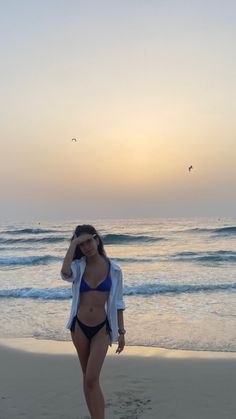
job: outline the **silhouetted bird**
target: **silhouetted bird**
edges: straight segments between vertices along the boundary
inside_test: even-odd
[[[193,166],[192,165],[188,167],[188,168],[189,171],[190,173],[193,168]]]

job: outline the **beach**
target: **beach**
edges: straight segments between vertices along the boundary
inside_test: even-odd
[[[116,344],[109,349],[101,375],[101,381],[106,403],[106,419],[216,419],[234,419],[236,415],[236,401],[235,397],[236,379],[236,353],[170,350],[147,347],[137,347],[127,346],[121,355],[115,354]],[[39,419],[43,418],[47,419],[89,419],[82,388],[82,377],[79,362],[73,346],[70,342],[45,341],[31,338],[27,339],[0,339],[0,357],[1,369],[0,392],[1,396],[0,413],[0,419]]]
[[[1,114],[0,135],[1,141],[0,296],[0,419],[91,419],[88,409],[100,411],[104,406],[97,384],[99,371],[105,402],[105,419],[236,419],[236,156],[234,106],[236,93],[235,72],[236,1],[84,1],[75,0],[27,1],[1,1],[1,37],[4,41],[1,50]],[[125,333],[125,350],[117,354],[117,344],[110,346],[102,366],[106,341],[113,342],[118,339],[122,348]],[[78,354],[71,340],[76,343]]]

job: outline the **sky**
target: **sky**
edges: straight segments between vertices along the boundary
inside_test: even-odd
[[[236,95],[235,75],[236,71],[236,2],[227,0],[218,1],[146,0],[40,0],[0,1],[0,51],[1,55],[0,78],[0,127],[1,157],[0,174],[1,220],[95,218],[166,217],[235,217],[236,205],[235,183],[236,129],[235,123]],[[194,169],[189,173],[188,168],[191,164]],[[78,142],[70,141],[74,136]]]

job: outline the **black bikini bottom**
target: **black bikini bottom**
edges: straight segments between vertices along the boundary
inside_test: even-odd
[[[111,330],[108,319],[107,318],[101,323],[95,326],[89,326],[83,323],[79,320],[77,316],[75,316],[72,323],[71,328],[70,327],[71,332],[74,332],[75,326],[76,321],[83,332],[87,338],[91,341],[91,340],[99,331],[106,323],[106,330],[109,335],[111,331]]]

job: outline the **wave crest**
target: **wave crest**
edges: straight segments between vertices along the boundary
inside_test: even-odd
[[[204,292],[213,292],[225,290],[231,290],[236,291],[236,283],[228,284],[202,284],[196,285],[184,284],[180,285],[160,284],[156,284],[150,283],[145,285],[128,286],[124,288],[124,296],[134,296],[138,295],[143,296],[147,295],[168,294],[180,294]],[[66,300],[72,298],[71,287],[59,287],[55,288],[45,288],[41,289],[37,288],[24,288],[16,289],[0,290],[0,298],[28,298],[32,299],[55,300]]]
[[[15,265],[37,265],[46,264],[60,260],[61,262],[61,258],[53,256],[47,255],[43,256],[34,256],[14,257],[10,257],[6,256],[0,258],[0,266],[3,265],[7,266],[6,265],[10,266]]]
[[[236,226],[230,226],[221,228],[214,229],[214,231],[215,233],[225,235],[236,234]]]
[[[228,262],[232,263],[236,262],[236,252],[232,251],[228,251],[220,250],[219,251],[199,252],[180,252],[170,256],[170,258],[176,260],[176,261],[203,262],[209,263],[214,262]]]
[[[161,237],[155,237],[144,235],[140,235],[120,234],[107,234],[103,236],[104,245],[105,244],[118,244],[122,243],[123,244],[133,242],[155,242],[164,239]]]

